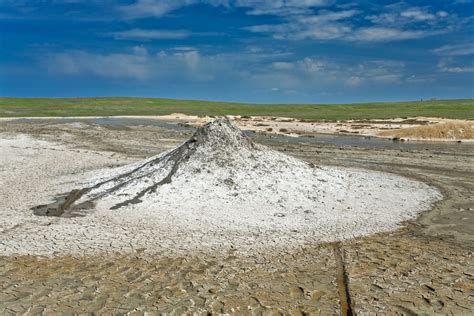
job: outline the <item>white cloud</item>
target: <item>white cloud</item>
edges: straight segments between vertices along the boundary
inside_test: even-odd
[[[344,20],[353,17],[361,12],[358,10],[350,10],[336,11],[320,10],[317,15],[314,15],[299,17],[298,21],[301,23],[315,24],[336,21]]]
[[[189,46],[176,46],[178,47],[174,47],[173,50],[178,51],[192,51],[196,50],[196,48]]]
[[[320,73],[326,66],[327,65],[325,62],[308,57],[307,57],[297,63],[301,68],[305,71],[310,74]]]
[[[289,62],[273,62],[272,65],[273,68],[277,70],[290,70],[294,68],[294,64]]]
[[[213,6],[229,6],[230,1],[226,0],[137,0],[133,3],[128,5],[119,6],[118,8],[122,13],[125,17],[132,19],[151,17],[160,17],[165,15],[171,12],[181,8],[187,6],[195,5],[201,3],[207,4]]]
[[[450,16],[446,11],[431,12],[428,8],[408,7],[398,4],[385,7],[383,11],[375,15],[369,15],[364,17],[371,24],[361,26],[360,22],[355,23],[356,19],[364,18],[361,11],[357,9],[349,9],[336,11],[320,10],[316,13],[310,12],[295,16],[288,16],[285,23],[257,25],[246,27],[248,31],[256,33],[267,33],[278,39],[305,40],[309,39],[322,41],[333,40],[371,42],[380,42],[417,39],[449,32],[453,27],[456,16]]]
[[[306,91],[311,91],[315,89],[324,89],[330,86],[346,87],[351,88],[367,85],[390,85],[402,83],[405,79],[405,66],[402,62],[386,60],[375,60],[358,63],[342,62],[337,62],[326,58],[306,57],[299,60],[291,61],[283,61],[273,62],[269,68],[264,68],[254,73],[249,75],[249,80],[260,85],[265,84],[268,89],[277,88],[283,91],[291,89],[296,89]]]
[[[419,21],[423,21],[432,20],[436,19],[436,15],[431,13],[426,10],[425,10],[421,8],[415,7],[414,8],[410,8],[401,12],[400,11],[400,16],[406,18],[415,20]]]
[[[116,39],[125,39],[142,40],[163,39],[181,39],[189,37],[192,33],[188,31],[184,30],[167,30],[145,29],[140,29],[136,28],[138,29],[134,29],[118,32],[114,32],[110,34]]]
[[[417,39],[449,32],[456,28],[466,20],[442,10],[434,10],[429,6],[410,6],[408,2],[403,1],[388,5],[365,6],[365,12],[361,12],[357,3],[350,3],[332,6],[333,10],[320,10],[321,8],[335,4],[336,0],[133,0],[130,4],[116,6],[124,17],[132,19],[151,17],[161,17],[184,7],[202,4],[218,7],[233,8],[243,8],[247,14],[256,15],[269,15],[280,16],[284,23],[256,25],[244,28],[252,33],[266,33],[277,39],[308,40],[330,41],[329,40],[378,42]],[[186,30],[179,30],[141,29],[137,28],[110,34],[118,39],[148,40],[161,39],[181,39],[197,34]],[[361,23],[364,19],[369,23]],[[81,0],[85,1],[99,1],[97,0]]]
[[[339,62],[327,58],[307,57],[296,59],[287,54],[263,50],[255,53],[247,51],[217,54],[204,54],[198,50],[190,47],[169,49],[151,53],[143,46],[135,46],[122,53],[103,54],[77,50],[50,54],[43,64],[51,74],[71,76],[94,76],[117,80],[129,79],[138,80],[146,80],[150,83],[171,82],[181,85],[197,82],[209,84],[218,84],[222,82],[239,82],[251,88],[256,87],[269,90],[276,87],[280,91],[294,91],[309,92],[334,86],[357,87],[355,86],[398,84],[404,80],[404,64],[400,62],[383,60],[374,60],[357,63],[349,62]]]
[[[49,54],[42,63],[51,74],[74,76],[94,76],[112,79],[123,79],[146,80],[150,82],[154,80],[176,80],[180,82],[199,81],[209,81],[221,76],[228,76],[238,72],[238,66],[233,71],[234,63],[229,64],[229,56],[216,54],[202,56],[199,51],[192,49],[171,49],[167,51],[161,51],[151,55],[144,46],[135,46],[124,52],[107,54],[94,53],[81,50],[75,50]],[[235,62],[241,63],[237,56],[231,56]]]
[[[195,72],[198,68],[198,67],[201,62],[201,56],[199,52],[195,50],[188,50],[190,51],[178,52],[173,55],[178,59],[182,59],[184,63],[188,66],[191,71]]]
[[[347,36],[348,40],[356,41],[377,42],[385,42],[392,41],[413,39],[417,39],[444,33],[444,31],[439,30],[435,31],[423,30],[407,30],[391,28],[377,27],[369,27],[365,28],[361,28],[357,30],[353,33]]]
[[[451,22],[451,17],[447,12],[443,11],[434,12],[427,7],[406,7],[402,2],[397,4],[389,5],[385,7],[385,10],[379,13],[367,16],[366,19],[379,26],[388,27],[395,27],[399,28],[409,26],[430,26],[432,27],[444,23]]]
[[[272,34],[274,38],[281,39],[292,39],[297,40],[310,39],[325,40],[342,38],[342,37],[351,32],[352,28],[350,25],[338,22],[355,15],[359,12],[355,10],[337,11],[321,11],[315,15],[292,17],[288,23],[279,24],[257,25],[244,28],[249,31],[256,33],[268,33]]]
[[[282,16],[307,14],[312,12],[312,8],[317,7],[325,6],[330,4],[334,1],[328,0],[257,0],[237,0],[234,6],[248,8],[250,9],[247,13],[251,15],[278,15]]]
[[[198,4],[205,4],[213,6],[235,7],[239,7],[248,9],[247,13],[251,15],[279,15],[283,16],[301,14],[307,13],[311,12],[311,8],[325,6],[332,3],[334,0],[138,0],[130,5],[119,6],[119,10],[127,17],[131,19],[149,17],[160,17],[183,7]]]
[[[442,58],[439,62],[437,66],[439,71],[443,72],[452,73],[473,73],[474,71],[474,64],[472,60],[466,63],[459,64],[459,62],[455,62],[455,60],[451,57],[447,57],[449,58]]]
[[[346,79],[345,80],[345,84],[349,86],[354,87],[361,85],[364,81],[365,80],[361,77],[357,76],[351,76]]]
[[[156,17],[159,17],[180,8],[184,6],[195,4],[198,1],[192,0],[138,0],[132,4],[118,7],[119,9],[126,17],[131,18]]]
[[[391,27],[371,26],[358,28],[347,22],[341,22],[332,16],[336,16],[341,19],[355,15],[357,11],[341,12],[337,15],[333,12],[327,12],[319,15],[307,17],[302,17],[290,23],[271,25],[259,25],[247,27],[246,30],[256,33],[268,33],[272,34],[274,38],[279,39],[306,40],[304,39],[323,40],[334,40],[376,42],[396,41],[400,40],[417,39],[445,33],[445,30],[414,30]],[[328,17],[323,16],[328,14]]]
[[[468,67],[457,66],[453,67],[444,67],[439,69],[444,72],[457,73],[473,73],[474,71],[474,67]]]
[[[464,44],[446,45],[445,45],[433,50],[433,52],[439,55],[450,56],[463,56],[474,55],[474,44],[472,43],[468,43]]]
[[[449,14],[445,11],[439,11],[435,14],[439,17],[442,17],[443,18],[448,16]]]
[[[305,39],[326,40],[339,39],[343,38],[352,31],[352,27],[348,25],[340,24],[327,24],[325,25],[315,26],[309,29],[299,32],[291,34],[288,34],[290,39],[304,40]]]
[[[132,46],[132,51],[135,55],[140,56],[147,56],[148,54],[148,50],[143,46],[134,46],[133,48]]]
[[[124,39],[129,40],[129,39],[136,40],[142,40],[165,39],[182,39],[190,36],[192,33],[188,31],[182,30],[163,30],[131,29],[131,30],[109,33],[116,39],[120,39],[120,40]]]
[[[147,65],[147,61],[149,58],[147,50],[142,47],[135,47],[128,53],[106,54],[96,54],[78,50],[50,54],[44,64],[50,73],[69,75],[79,75],[86,74],[101,77],[118,79],[120,78],[147,79],[152,75]]]

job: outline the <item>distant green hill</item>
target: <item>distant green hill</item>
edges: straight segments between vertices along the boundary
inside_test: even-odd
[[[255,104],[186,100],[147,98],[115,97],[101,97],[99,98],[0,98],[0,117],[32,117],[85,116],[101,116],[164,115],[174,113],[183,113],[191,115],[206,116],[236,115],[251,116],[256,115],[288,117],[313,120],[379,119],[388,118],[423,116],[440,117],[462,119],[474,119],[474,99],[440,100],[400,102],[390,102],[347,104]]]

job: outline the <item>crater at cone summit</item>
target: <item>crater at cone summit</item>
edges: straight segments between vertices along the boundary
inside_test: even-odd
[[[134,220],[141,219],[185,227],[190,230],[208,227],[231,230],[269,230],[304,232],[320,240],[330,241],[367,234],[394,228],[401,222],[414,217],[420,212],[428,209],[432,203],[440,198],[438,191],[422,183],[391,174],[320,166],[316,167],[310,164],[253,142],[227,119],[222,118],[203,126],[186,142],[174,149],[141,162],[101,174],[86,187],[59,198],[56,202],[34,208],[36,215],[59,215],[66,216],[83,215],[90,212]]]

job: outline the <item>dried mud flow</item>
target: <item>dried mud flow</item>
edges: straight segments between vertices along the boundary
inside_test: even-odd
[[[343,242],[338,256],[333,244],[307,244],[291,250],[258,252],[249,255],[231,248],[215,254],[192,252],[186,254],[147,254],[144,248],[128,253],[107,253],[84,256],[77,255],[29,256],[0,256],[0,314],[52,315],[81,313],[151,315],[164,313],[172,315],[191,314],[288,315],[335,315],[341,313],[341,287],[350,299],[348,306],[356,315],[469,315],[474,313],[474,268],[472,255],[474,248],[474,170],[474,151],[467,145],[456,150],[424,147],[413,149],[371,149],[360,147],[290,143],[256,134],[253,140],[311,163],[348,167],[358,167],[394,173],[425,182],[440,189],[445,198],[402,229]],[[173,148],[191,135],[192,131],[174,130],[148,126],[108,126],[79,123],[58,124],[9,122],[0,124],[0,135],[27,134],[40,139],[59,141],[74,147],[78,152],[97,151],[109,153],[111,167],[139,160]],[[2,228],[1,234],[10,234],[16,227]],[[37,233],[41,239],[41,226]]]

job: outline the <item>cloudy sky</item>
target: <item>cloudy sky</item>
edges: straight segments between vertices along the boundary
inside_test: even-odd
[[[324,103],[403,100],[435,98],[472,98],[474,89],[474,0],[386,1],[281,0],[0,0],[0,96],[52,97],[99,96],[137,96],[258,102],[299,102]]]

